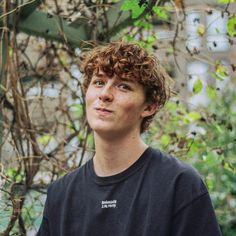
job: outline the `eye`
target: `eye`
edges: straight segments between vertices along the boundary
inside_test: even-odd
[[[92,84],[96,86],[96,87],[100,87],[104,85],[106,83],[104,81],[100,79],[95,79],[97,80],[94,80]]]
[[[125,83],[122,83],[118,85],[119,88],[123,90],[132,90],[131,86]]]

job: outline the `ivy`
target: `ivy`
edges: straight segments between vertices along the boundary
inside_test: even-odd
[[[197,28],[197,32],[200,37],[203,37],[205,33],[206,30],[204,25],[203,24],[199,24]]]
[[[38,142],[42,144],[46,144],[47,143],[53,139],[55,138],[51,135],[42,135],[42,136],[38,138]]]
[[[81,118],[82,117],[84,113],[83,109],[83,105],[79,103],[76,103],[72,105],[73,110],[75,115],[77,116],[75,117]]]
[[[207,85],[206,88],[206,92],[209,97],[209,98],[214,99],[216,98],[216,90],[213,86]]]
[[[187,122],[192,122],[200,119],[201,118],[201,114],[200,113],[196,111],[192,111],[192,112],[187,113],[184,118],[185,120],[186,118]]]
[[[167,146],[170,142],[171,141],[171,137],[168,135],[165,134],[161,136],[161,142],[163,146]]]
[[[193,91],[195,94],[200,93],[203,87],[202,81],[199,79],[198,79],[194,82]]]
[[[233,15],[235,16],[231,16],[228,20],[227,25],[227,30],[228,34],[232,37],[236,36],[236,15]]]
[[[137,27],[148,29],[152,29],[153,27],[153,25],[149,22],[145,20],[138,20],[133,24]]]
[[[142,14],[145,8],[145,4],[140,5],[138,2],[139,1],[129,0],[125,0],[121,7],[121,10],[124,11],[131,11],[131,16],[133,19],[137,18],[140,14]]]
[[[218,0],[218,3],[221,4],[225,4],[232,3],[236,2],[236,0]]]
[[[169,15],[167,10],[164,8],[159,6],[155,6],[154,5],[153,10],[155,13],[160,19],[167,20],[169,19]]]

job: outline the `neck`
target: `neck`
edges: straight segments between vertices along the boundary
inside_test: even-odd
[[[94,135],[96,152],[93,160],[94,164],[95,173],[99,176],[109,176],[117,174],[123,171],[133,164],[141,155],[148,146],[141,140],[140,135],[127,135],[122,138],[115,138],[109,139],[103,138],[96,133]]]

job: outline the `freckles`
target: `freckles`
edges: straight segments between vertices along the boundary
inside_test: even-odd
[[[124,101],[125,106],[125,110],[129,110],[133,108],[134,108],[134,102],[129,100],[125,100],[127,101]]]
[[[132,117],[134,115],[136,108],[135,109],[135,104],[132,102],[126,102],[124,107],[122,108],[124,108],[125,116],[130,117]]]
[[[88,104],[92,102],[96,97],[96,95],[95,91],[91,90],[93,89],[88,89],[85,95],[85,100],[86,104]]]
[[[136,103],[135,101],[129,101],[131,102],[127,101],[129,102],[126,101],[124,109],[124,116],[127,117],[125,118],[130,120],[133,119],[138,115],[140,111],[140,107],[141,105]]]

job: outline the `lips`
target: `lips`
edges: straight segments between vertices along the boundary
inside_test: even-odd
[[[96,107],[95,109],[98,113],[103,114],[109,114],[113,112],[114,111],[104,108]]]

